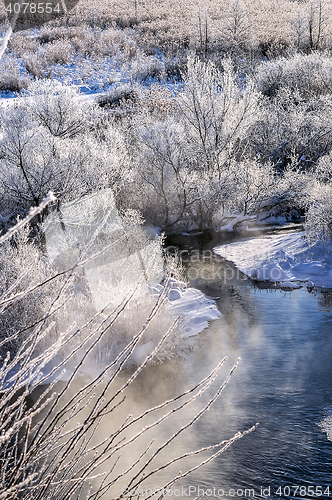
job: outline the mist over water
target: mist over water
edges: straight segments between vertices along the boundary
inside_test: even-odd
[[[289,292],[271,288],[257,287],[254,283],[235,273],[233,279],[226,282],[215,274],[216,266],[223,270],[231,265],[218,257],[209,259],[205,257],[187,263],[184,273],[189,276],[194,267],[204,277],[189,281],[190,285],[199,288],[208,295],[215,298],[222,315],[198,336],[186,339],[178,354],[160,364],[146,367],[126,391],[126,401],[99,428],[96,438],[98,442],[122,425],[129,414],[134,417],[145,410],[177,395],[193,386],[209,373],[225,355],[229,357],[217,379],[220,383],[240,356],[242,360],[221,396],[203,416],[160,454],[154,465],[159,466],[180,454],[217,443],[259,422],[259,427],[252,433],[235,443],[214,461],[182,480],[168,492],[167,497],[187,496],[197,497],[200,489],[210,498],[246,497],[245,490],[254,490],[254,498],[309,498],[306,493],[309,486],[329,487],[331,464],[331,420],[329,411],[332,404],[331,338],[332,324],[332,294],[327,291],[308,292],[305,288]],[[148,457],[206,403],[216,388],[215,384],[203,396],[156,428],[143,435],[132,444],[122,450],[114,471],[115,475],[131,465],[154,439]],[[191,458],[182,464],[177,463],[153,476],[146,483],[144,488],[154,490],[197,461]],[[107,394],[112,395],[116,387],[125,381],[133,371],[127,369],[117,378]],[[154,420],[149,415],[126,434],[126,439]],[[100,471],[110,471],[111,460],[102,465]],[[121,493],[121,487],[128,483],[124,480],[111,495]],[[73,393],[81,386],[79,378],[72,387]],[[292,486],[303,486],[303,490],[295,492]],[[209,457],[207,452],[200,459]],[[145,490],[139,494],[145,498]],[[236,495],[230,494],[233,488]],[[289,496],[287,486],[291,488]]]
[[[327,434],[331,420],[326,420],[327,409],[331,404],[332,390],[331,377],[331,342],[332,320],[331,293],[327,291],[311,294],[304,288],[289,293],[274,289],[259,289],[251,282],[240,277],[228,283],[213,279],[200,280],[200,285],[205,292],[211,295],[219,295],[218,305],[223,315],[219,321],[211,324],[208,330],[197,339],[192,361],[198,377],[202,374],[201,367],[213,362],[219,355],[227,354],[231,362],[241,355],[241,362],[225,392],[206,417],[209,421],[204,428],[205,439],[212,441],[218,432],[229,433],[236,429],[242,429],[256,422],[261,423],[256,431],[233,445],[228,451],[200,473],[200,479],[206,487],[237,488],[253,488],[259,497],[261,486],[271,488],[269,498],[288,498],[287,486],[328,486],[330,478],[331,446]],[[220,258],[220,266],[231,266]],[[198,361],[197,357],[204,359],[204,363]],[[291,490],[292,497],[296,490]],[[209,265],[206,259],[204,265]]]

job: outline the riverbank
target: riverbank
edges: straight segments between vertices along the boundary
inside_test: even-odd
[[[305,284],[309,288],[316,286],[326,288],[332,288],[332,244],[324,244],[320,242],[310,244],[305,238],[305,232],[287,234],[275,234],[252,238],[224,245],[214,247],[214,252],[225,259],[232,262],[243,273],[252,279],[259,281],[276,282],[282,288],[294,288]]]

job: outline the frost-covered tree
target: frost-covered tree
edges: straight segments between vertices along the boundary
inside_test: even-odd
[[[197,13],[197,26],[198,34],[199,52],[207,57],[208,52],[211,41],[211,20],[206,7],[203,8],[200,6]]]
[[[312,242],[323,241],[324,243],[332,240],[332,157],[331,152],[327,155],[323,155],[318,162],[317,166],[315,166],[308,194],[306,220],[305,226],[307,238]]]
[[[310,195],[306,217],[306,222],[305,226],[307,238],[311,242],[315,242],[319,241],[325,243],[332,240],[332,184],[323,184],[317,183],[311,186]]]
[[[223,71],[219,71],[213,63],[209,62],[205,63],[191,56],[188,60],[188,69],[184,77],[184,88],[177,96],[176,103],[186,126],[187,133],[194,145],[198,169],[216,170],[220,175],[224,166],[231,156],[235,156],[241,143],[250,127],[259,119],[260,112],[259,105],[259,95],[252,81],[239,82],[231,61],[227,59],[223,61]]]
[[[94,105],[90,107],[81,101],[75,89],[67,89],[62,86],[53,85],[39,83],[15,108],[1,109],[0,169],[1,173],[0,188],[2,198],[0,211],[4,222],[6,216],[24,213],[29,206],[39,204],[51,187],[57,197],[58,204],[75,199],[96,189],[111,187],[115,189],[127,179],[130,173],[126,156],[126,148],[121,134],[110,124],[100,125],[100,113]],[[38,222],[42,221],[41,214]]]
[[[138,128],[138,135],[142,145],[142,151],[139,170],[141,183],[144,187],[144,192],[148,195],[149,205],[148,212],[154,214],[155,219],[164,228],[170,228],[184,218],[190,205],[196,202],[196,198],[191,177],[192,169],[190,159],[190,145],[186,140],[186,133],[183,125],[173,118],[169,118],[164,121],[147,124]]]
[[[295,45],[298,51],[302,50],[302,49],[306,48],[307,44],[307,20],[303,10],[299,10],[291,21],[291,28],[294,34],[295,38]]]
[[[37,80],[29,85],[29,89],[22,94],[22,101],[21,105],[27,110],[34,121],[49,131],[53,136],[63,138],[72,138],[87,130],[90,122],[91,118],[97,114],[97,109],[93,104],[83,103],[80,99],[79,92],[75,86],[69,86],[55,80],[47,80],[41,81]]]
[[[250,142],[263,161],[270,159],[279,169],[283,169],[295,156],[298,166],[308,169],[323,155],[330,151],[332,146],[331,123],[329,110],[332,103],[329,90],[330,85],[328,67],[331,62],[328,58],[312,55],[308,56],[297,55],[291,58],[262,64],[259,68],[259,87],[268,97],[263,103],[264,114],[262,119],[252,131]]]
[[[82,137],[74,139],[60,139],[54,136],[45,128],[31,123],[29,115],[22,108],[6,114],[2,117],[3,134],[0,147],[2,157],[0,161],[1,176],[0,187],[4,197],[7,201],[7,210],[13,210],[16,204],[16,212],[20,214],[20,208],[26,210],[27,206],[39,204],[51,186],[60,201],[67,201],[90,191],[98,186],[103,187],[108,181],[107,160],[107,148],[90,136],[85,136],[82,143]]]
[[[308,31],[309,46],[311,50],[315,50],[320,49],[322,45],[326,34],[326,30],[328,26],[329,19],[328,12],[328,2],[325,0],[313,0],[309,2],[307,15]]]
[[[252,214],[255,206],[259,212],[262,203],[269,197],[269,186],[273,192],[273,177],[270,166],[251,158],[251,147],[248,137],[258,123],[262,115],[259,103],[259,95],[252,82],[248,81],[241,87],[230,61],[225,60],[222,73],[212,63],[200,61],[192,56],[188,62],[188,71],[184,76],[184,87],[173,99],[174,105],[165,119],[158,121],[158,116],[140,113],[135,120],[135,124],[138,149],[134,149],[138,166],[136,172],[139,189],[137,194],[131,193],[137,204],[136,208],[141,207],[147,219],[154,224],[160,225],[168,231],[180,227],[212,227],[217,214],[233,210],[237,213]]]
[[[329,41],[330,32],[329,31],[329,27],[331,15],[330,4],[325,0],[311,0],[311,1],[300,7],[291,22],[291,28],[295,36],[295,44],[298,50],[306,50],[315,51],[326,48]]]
[[[241,48],[246,48],[250,47],[253,38],[252,29],[246,4],[240,0],[231,0],[229,3],[228,9],[225,16],[224,25],[222,29],[225,39],[226,46],[230,46],[231,51]]]

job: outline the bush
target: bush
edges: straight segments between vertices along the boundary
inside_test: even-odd
[[[304,170],[310,170],[313,164],[324,154],[332,149],[331,118],[332,100],[330,95],[323,96],[307,101],[303,100],[298,90],[283,86],[277,93],[271,102],[267,97],[263,104],[263,119],[252,128],[250,141],[256,154],[264,161],[272,161],[278,171],[283,170],[294,161],[300,167]]]
[[[332,59],[328,54],[312,53],[308,55],[296,54],[292,56],[279,58],[274,61],[263,62],[257,69],[257,81],[259,90],[265,95],[269,97],[275,97],[282,88],[297,90],[300,99],[309,100],[323,95],[327,95],[331,94],[332,88]]]
[[[332,206],[331,202],[332,196],[332,188],[331,184],[323,185],[319,183],[312,186],[310,194],[309,205],[306,216],[306,221],[305,225],[306,235],[309,241],[314,243],[318,241],[325,243],[332,240]]]
[[[29,206],[33,204],[38,205],[46,194],[48,189],[52,188],[58,197],[59,202],[69,201],[98,189],[106,187],[115,187],[128,177],[125,147],[120,135],[104,122],[102,134],[98,126],[101,115],[96,105],[90,106],[79,100],[76,90],[54,82],[35,82],[30,88],[20,106],[14,109],[3,109],[1,114],[2,128],[2,137],[0,143],[1,156],[0,161],[1,178],[0,183],[2,213],[13,216],[25,213]],[[92,127],[99,129],[94,131]]]
[[[42,287],[36,287],[31,293],[25,293],[29,288],[33,288],[41,282],[46,282],[53,274],[48,263],[29,239],[29,228],[27,227],[15,234],[13,241],[1,244],[0,261],[0,292],[2,300],[6,298],[9,302],[3,302],[5,305],[0,316],[0,350],[3,360],[6,354],[4,345],[13,355],[18,353],[23,344],[31,337],[34,327],[42,321],[59,291],[61,284],[61,280],[53,279],[52,284],[47,283]],[[49,336],[52,328],[50,320],[44,320],[44,327],[49,330]],[[12,301],[7,299],[13,297]],[[15,295],[18,299],[14,300]]]
[[[7,55],[0,60],[0,91],[7,91],[18,92],[28,86],[29,81],[27,77],[23,75],[21,75],[20,66],[18,62],[13,56]]]
[[[305,227],[308,240],[312,242],[322,241],[324,243],[332,239],[332,162],[331,153],[323,156],[319,161],[313,173],[313,180],[308,191],[308,195],[306,221]]]

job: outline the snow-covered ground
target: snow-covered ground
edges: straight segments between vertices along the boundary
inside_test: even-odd
[[[277,282],[281,288],[295,288],[299,285],[293,282],[304,282],[309,289],[315,286],[332,288],[332,245],[323,245],[322,243],[308,244],[304,232],[287,234],[275,235],[248,239],[214,248],[214,252],[229,261],[233,262],[239,270],[251,278],[260,281]]]
[[[202,292],[193,288],[187,288],[184,283],[173,280],[172,287],[168,295],[168,299],[170,302],[170,309],[175,317],[180,316],[184,325],[182,334],[182,338],[186,338],[191,336],[196,335],[208,327],[210,321],[214,320],[221,316],[221,314],[217,308],[214,300],[209,298]],[[161,284],[152,289],[158,294],[160,293],[163,287]]]
[[[58,81],[69,86],[75,86],[79,89],[82,99],[91,100],[95,99],[115,89],[119,86],[128,85],[134,87],[138,85],[148,88],[152,85],[158,84],[163,86],[169,90],[174,91],[180,88],[182,84],[177,82],[171,77],[167,77],[165,71],[165,65],[162,53],[135,59],[134,61],[124,62],[117,57],[109,57],[75,56],[74,60],[70,63],[55,63],[46,69],[52,72],[52,80]],[[18,96],[17,92],[0,90],[0,103],[5,104],[14,104]],[[27,73],[24,61],[18,57],[15,59],[19,67],[20,76],[26,78],[27,82],[31,82],[35,79]],[[150,75],[154,67],[159,68],[161,73],[165,73],[165,76],[154,77]]]
[[[170,287],[168,294],[169,311],[175,318],[179,316],[182,327],[181,334],[182,339],[196,335],[209,326],[209,322],[217,319],[222,315],[217,308],[214,300],[208,298],[205,294],[198,290],[193,288],[187,288],[185,284],[174,279],[169,281]],[[141,343],[135,350],[132,355],[132,361],[137,364],[142,363],[146,357],[155,349],[156,343],[152,341]],[[158,296],[163,290],[163,285],[159,284],[154,287],[149,287],[148,292]]]

